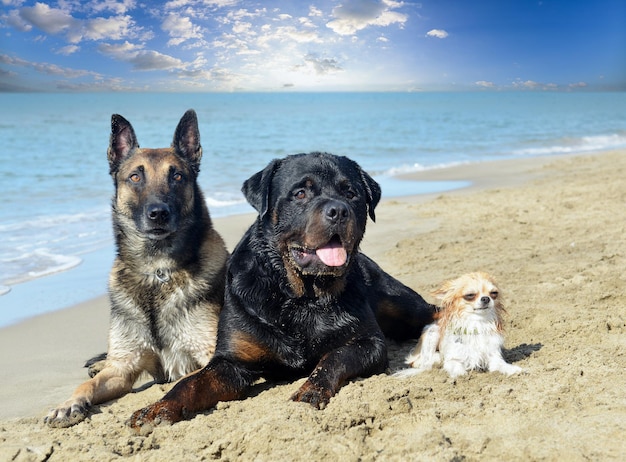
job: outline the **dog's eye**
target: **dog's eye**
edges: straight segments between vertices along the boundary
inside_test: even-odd
[[[492,299],[496,299],[498,297],[499,293],[498,291],[492,291],[491,290],[490,295]]]
[[[348,190],[345,195],[346,195],[346,198],[350,200],[357,196],[356,195],[353,191],[349,190]]]
[[[182,174],[177,172],[173,174],[172,178],[175,182],[179,182],[182,181],[183,177],[183,175]]]
[[[466,294],[462,297],[467,301],[472,301],[476,298],[477,294],[475,293],[469,293],[467,294]]]
[[[299,189],[301,190],[296,191],[294,195],[295,198],[299,200],[304,199],[306,196],[306,191],[303,189]]]
[[[134,183],[138,183],[141,181],[141,177],[139,174],[135,173],[131,175],[130,174],[129,180]]]

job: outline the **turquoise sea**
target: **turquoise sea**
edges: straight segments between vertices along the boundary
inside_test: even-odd
[[[399,173],[488,160],[597,151],[626,146],[626,93],[481,92],[473,93],[269,93],[199,94],[109,93],[87,94],[0,93],[0,198],[0,327],[43,312],[58,309],[106,293],[106,279],[114,255],[109,210],[113,187],[106,158],[112,112],[121,114],[133,124],[140,144],[145,147],[169,146],[179,119],[186,110],[193,107],[198,115],[204,153],[200,181],[213,217],[252,211],[239,192],[242,182],[274,158],[300,152],[326,151],[351,157],[381,183],[384,197],[439,191],[459,187],[456,183],[396,181],[393,177]]]

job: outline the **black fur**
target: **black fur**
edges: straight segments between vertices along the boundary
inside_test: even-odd
[[[175,422],[194,412],[210,408],[218,401],[241,397],[257,378],[285,379],[308,375],[308,379],[291,398],[323,409],[344,382],[358,376],[365,377],[385,371],[388,365],[385,336],[400,340],[419,337],[424,326],[433,321],[434,307],[423,300],[421,296],[386,273],[376,263],[358,251],[368,215],[374,220],[374,210],[380,199],[380,186],[354,162],[347,158],[324,153],[310,153],[291,156],[271,163],[244,183],[242,191],[260,214],[232,253],[228,267],[225,300],[218,327],[218,341],[214,357],[203,370],[182,380],[161,401],[132,415],[131,426],[136,427],[157,420]],[[331,260],[318,251],[330,246],[343,249],[328,253],[338,256]]]

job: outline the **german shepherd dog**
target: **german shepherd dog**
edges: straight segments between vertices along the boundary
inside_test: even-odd
[[[196,182],[202,153],[196,113],[189,109],[178,123],[171,148],[140,149],[132,125],[120,115],[112,115],[108,160],[115,190],[112,206],[112,218],[117,254],[110,276],[109,291],[111,308],[108,350],[104,361],[97,365],[101,370],[75,390],[70,399],[50,411],[44,422],[53,427],[67,427],[82,421],[88,414],[90,406],[120,397],[131,391],[133,384],[142,372],[148,372],[157,382],[174,381],[207,364],[215,351],[218,317],[223,303],[226,263],[228,256],[223,240],[213,228],[205,200]]]
[[[352,160],[325,153],[311,153],[291,156],[271,163],[244,183],[242,192],[260,214],[234,250],[228,264],[224,307],[220,315],[216,353],[203,369],[182,379],[159,401],[134,413],[129,423],[136,431],[163,422],[176,422],[214,406],[217,402],[242,398],[259,377],[283,380],[309,376],[291,398],[323,409],[345,382],[358,376],[365,377],[385,372],[388,366],[386,335],[398,340],[418,339],[425,325],[432,322],[435,309],[417,293],[386,273],[374,262],[359,251],[368,214],[372,220],[381,194],[379,185]]]

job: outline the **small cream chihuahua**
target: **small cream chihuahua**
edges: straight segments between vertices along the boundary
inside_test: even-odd
[[[418,343],[406,360],[411,368],[399,371],[394,375],[402,377],[411,376],[430,369],[443,359],[443,367],[452,378],[463,375],[470,370],[496,371],[509,375],[521,372],[522,368],[507,363],[502,356],[502,349],[504,342],[502,317],[505,312],[499,290],[493,277],[483,272],[474,272],[446,282],[432,294],[441,302],[441,309],[436,315],[436,321],[426,326]]]

